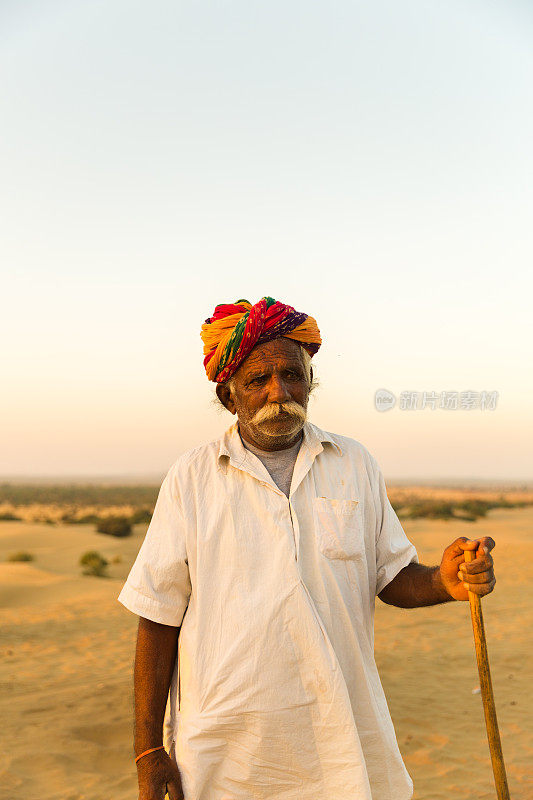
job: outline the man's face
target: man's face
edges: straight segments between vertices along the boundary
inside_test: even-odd
[[[310,383],[300,345],[292,340],[281,338],[255,347],[235,373],[231,392],[224,386],[217,387],[217,394],[227,409],[238,416],[240,432],[244,439],[264,450],[278,450],[289,447],[298,440],[305,420],[310,388]]]

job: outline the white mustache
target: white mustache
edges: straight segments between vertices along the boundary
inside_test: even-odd
[[[285,403],[270,403],[259,410],[252,418],[251,423],[255,425],[259,425],[274,419],[280,414],[284,412],[295,418],[302,426],[306,419],[306,410],[299,404],[294,401],[289,401]]]

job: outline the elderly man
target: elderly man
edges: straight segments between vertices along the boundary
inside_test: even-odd
[[[458,539],[445,549],[440,566],[422,566],[389,502],[382,473],[375,459],[359,441],[323,431],[305,419],[312,378],[311,358],[322,344],[316,320],[266,296],[253,306],[245,300],[219,306],[202,327],[206,371],[222,403],[238,420],[221,438],[182,455],[171,468],[162,485],[147,534],[119,600],[140,617],[134,675],[135,705],[135,746],[140,800],[179,800],[389,800],[409,800],[413,785],[401,758],[373,655],[373,617],[376,594],[385,603],[408,608],[468,599],[467,588],[482,596],[492,591],[495,582],[492,558],[493,539]],[[475,561],[465,564],[464,550],[475,550]]]

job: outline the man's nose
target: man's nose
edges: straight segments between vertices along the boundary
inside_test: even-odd
[[[269,385],[269,402],[282,403],[290,401],[292,398],[285,383],[281,377],[274,375],[271,378]]]

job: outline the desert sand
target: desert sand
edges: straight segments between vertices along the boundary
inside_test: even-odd
[[[137,796],[135,769],[132,756],[132,668],[137,618],[124,609],[116,599],[144,536],[146,525],[136,525],[133,537],[118,539],[96,533],[92,525],[59,525],[8,521],[0,522],[0,584],[1,630],[0,655],[2,760],[0,766],[0,800],[135,800]],[[404,760],[415,784],[415,800],[487,800],[495,798],[480,695],[468,603],[450,603],[430,608],[406,610],[389,607],[376,600],[376,657]],[[494,553],[498,582],[494,593],[483,602],[494,689],[512,800],[533,800],[533,674],[531,578],[533,573],[533,507],[514,509],[496,509],[475,523],[421,519],[404,521],[404,529],[417,547],[421,563],[438,564],[444,546],[463,534],[472,539],[489,534],[498,543]],[[109,561],[118,556],[122,561],[110,564],[108,578],[82,576],[77,560],[87,549],[100,551]],[[5,563],[8,554],[25,549],[34,555],[33,563]]]

